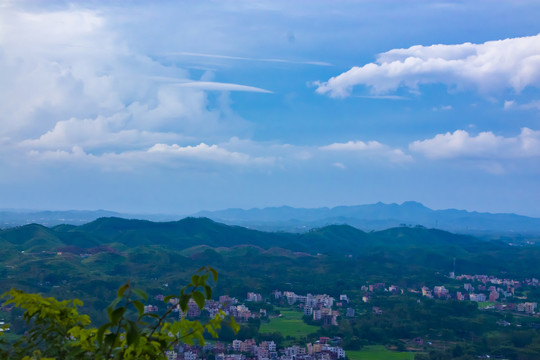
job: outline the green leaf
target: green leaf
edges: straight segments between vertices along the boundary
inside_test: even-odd
[[[190,296],[186,294],[182,294],[180,298],[179,304],[182,311],[185,312],[187,311],[187,307],[190,297]]]
[[[201,309],[204,307],[205,303],[205,299],[203,294],[199,291],[194,291],[192,294],[192,296],[194,300],[198,306],[199,309]]]
[[[127,324],[126,338],[128,346],[136,342],[140,336],[137,327],[136,323],[132,321],[128,321]]]
[[[234,317],[231,316],[229,323],[230,328],[231,327],[235,334],[240,330],[240,325],[235,321]]]
[[[143,290],[137,289],[133,289],[132,291],[136,294],[142,298],[143,298],[144,301],[148,301],[148,296]]]
[[[124,299],[121,297],[117,297],[116,299],[112,301],[109,307],[111,309],[115,308],[118,303]]]
[[[133,304],[137,310],[139,315],[139,317],[143,315],[141,314],[144,314],[144,307],[143,303],[138,300],[136,300],[132,301]]]
[[[120,307],[116,309],[115,309],[110,316],[110,320],[113,325],[114,325],[118,324],[126,310],[126,308],[124,307]]]
[[[209,325],[206,325],[205,327],[207,331],[211,334],[212,337],[217,338],[218,336],[217,332],[214,330],[213,326]]]
[[[199,281],[200,277],[199,275],[193,275],[191,279],[191,281],[194,286],[198,286],[199,285]]]
[[[109,333],[107,334],[106,334],[104,338],[105,338],[104,342],[107,347],[113,347],[115,342],[117,338],[117,335],[113,333]]]
[[[109,323],[105,323],[99,328],[97,334],[97,338],[98,344],[102,344],[103,342],[103,337],[105,330],[107,330],[110,325],[111,327],[111,324]]]
[[[157,314],[151,313],[144,313],[141,317],[141,318],[146,317],[152,317],[158,319],[161,317]]]
[[[212,297],[212,288],[210,286],[206,285],[204,285],[204,289],[206,297],[206,299],[211,299]]]
[[[164,300],[165,303],[169,302],[170,299],[174,298],[178,298],[178,296],[176,295],[169,295],[165,297]]]
[[[209,273],[207,273],[203,275],[200,278],[200,285],[205,285],[205,284],[209,277]]]
[[[129,282],[128,282],[122,286],[118,289],[117,294],[118,297],[122,297],[127,289],[129,288]]]
[[[216,270],[212,268],[209,268],[209,269],[212,273],[214,282],[217,282],[218,278],[218,274]]]

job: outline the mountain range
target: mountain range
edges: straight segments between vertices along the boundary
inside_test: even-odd
[[[235,208],[216,211],[203,211],[193,214],[194,217],[205,217],[229,225],[237,225],[267,231],[305,232],[311,229],[334,224],[346,224],[365,231],[380,230],[403,225],[413,226],[417,225],[465,234],[484,235],[540,236],[540,219],[509,213],[484,213],[453,209],[433,210],[417,202],[409,201],[401,204],[388,204],[380,203],[363,205],[313,208],[296,208],[288,206],[246,209]],[[177,215],[155,214],[127,214],[103,210],[89,211],[41,211],[19,210],[0,210],[0,228],[6,228],[33,223],[49,226],[53,226],[61,224],[82,225],[103,217],[114,217],[128,219],[140,219],[156,221],[171,221],[184,217]]]
[[[455,232],[478,235],[485,234],[514,234],[535,235],[540,234],[540,219],[509,213],[498,214],[474,212],[453,209],[441,210],[433,210],[417,202],[410,201],[400,204],[389,204],[379,203],[366,205],[313,208],[295,208],[287,206],[245,210],[241,209],[230,209],[218,211],[203,211],[194,215],[207,217],[220,222],[273,231],[303,231],[332,224],[347,224],[366,231],[379,230],[404,225],[418,225]]]

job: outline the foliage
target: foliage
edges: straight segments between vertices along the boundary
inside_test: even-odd
[[[92,327],[90,317],[78,314],[77,307],[82,306],[81,300],[67,300],[61,301],[13,289],[5,293],[2,297],[7,298],[4,305],[12,304],[24,310],[24,317],[28,330],[20,339],[10,346],[4,343],[0,353],[0,359],[135,359],[166,359],[165,351],[170,350],[173,344],[182,342],[192,344],[195,340],[204,345],[203,335],[207,332],[215,338],[226,316],[222,311],[204,323],[183,318],[171,322],[168,318],[176,307],[172,305],[162,316],[145,312],[143,301],[148,301],[147,293],[134,288],[128,282],[117,290],[117,297],[107,309],[108,321],[98,328]],[[199,309],[203,308],[206,300],[212,298],[212,288],[208,285],[210,274],[215,284],[218,277],[216,270],[210,267],[203,267],[191,278],[191,282],[182,288],[179,293],[167,296],[163,301],[167,304],[172,299],[177,299],[179,307],[183,313],[187,312],[190,300],[194,301]],[[238,326],[232,318],[227,321],[234,331],[238,331]]]

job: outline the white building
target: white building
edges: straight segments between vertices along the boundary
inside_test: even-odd
[[[233,340],[232,345],[234,351],[239,352],[241,349],[242,341],[240,340]]]
[[[485,302],[486,300],[486,295],[484,294],[476,294],[472,293],[469,295],[470,301],[479,302]]]

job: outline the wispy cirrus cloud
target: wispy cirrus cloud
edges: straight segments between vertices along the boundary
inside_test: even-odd
[[[219,91],[239,91],[248,92],[269,93],[269,94],[273,93],[272,91],[256,87],[238,84],[229,83],[225,83],[205,81],[191,81],[187,82],[183,82],[172,85],[179,87],[198,89],[212,91],[212,90]]]
[[[181,57],[185,57],[206,58],[227,60],[246,61],[260,62],[277,63],[300,64],[306,65],[325,66],[332,66],[332,64],[326,62],[318,61],[299,61],[287,59],[273,58],[259,58],[247,57],[235,56],[216,54],[196,53],[190,52],[171,52],[165,53],[159,55],[171,57],[172,56]]]
[[[345,72],[324,82],[317,82],[317,93],[337,98],[350,96],[354,87],[367,86],[373,94],[385,94],[396,90],[401,87],[417,92],[419,85],[440,83],[459,89],[473,89],[485,94],[511,89],[518,93],[528,86],[540,87],[540,34],[534,36],[511,38],[495,41],[489,41],[479,44],[467,43],[452,45],[441,44],[428,46],[417,45],[404,49],[394,49],[378,55],[376,61],[362,66],[356,66]]]

